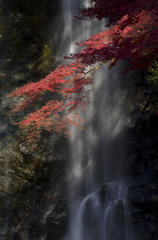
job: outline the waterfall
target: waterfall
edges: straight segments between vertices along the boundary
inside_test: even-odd
[[[91,103],[82,115],[85,122],[83,130],[72,129],[70,142],[71,156],[70,169],[68,173],[68,180],[71,199],[70,210],[70,220],[67,234],[65,240],[127,240],[132,239],[129,224],[129,217],[127,195],[128,185],[124,179],[126,172],[127,161],[126,152],[126,145],[124,125],[124,115],[121,106],[121,98],[122,98],[120,73],[122,65],[121,64],[109,70],[107,65],[101,67],[92,77],[95,79],[94,90],[91,94]],[[100,21],[94,20],[89,22],[81,21],[73,22],[73,17],[79,8],[87,7],[91,4],[86,0],[63,0],[62,6],[64,30],[61,51],[66,55],[79,51],[79,47],[75,46],[75,42],[80,42],[86,39],[92,35],[105,29],[106,20]]]

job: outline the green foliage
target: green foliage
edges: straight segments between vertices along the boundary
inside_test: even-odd
[[[37,62],[37,64],[35,74],[38,78],[38,76],[40,77],[42,76],[43,77],[48,74],[48,72],[52,70],[52,68],[55,68],[56,66],[56,62],[54,56],[53,58],[53,53],[51,45],[46,44],[43,46],[43,50],[41,55]]]
[[[151,65],[148,70],[149,74],[149,75],[146,76],[147,83],[150,85],[151,93],[150,100],[152,103],[154,110],[158,111],[158,61],[155,60],[153,64],[152,63],[152,67]]]
[[[44,142],[40,142],[37,144],[39,145],[35,144],[28,145],[23,142],[24,143],[21,143],[15,139],[13,140],[15,141],[8,143],[7,148],[2,149],[0,152],[1,173],[1,177],[3,180],[0,184],[0,191],[1,195],[7,194],[5,193],[11,194],[17,191],[21,191],[26,183],[31,183],[36,182],[36,184],[41,186],[42,187],[45,183],[46,181],[50,181],[51,175],[51,169],[44,167],[46,168],[43,167],[46,162],[47,159],[50,152],[48,151],[44,154],[46,145]],[[6,182],[6,177],[7,179],[7,185]]]
[[[158,61],[155,60],[153,64],[153,68],[151,65],[151,68],[150,66],[148,70],[150,75],[149,74],[146,78],[148,82],[150,82],[154,83],[155,87],[158,87]]]

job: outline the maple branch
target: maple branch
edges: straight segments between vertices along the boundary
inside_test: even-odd
[[[105,61],[104,61],[96,67],[92,69],[85,73],[86,74],[90,72],[91,72],[88,76],[89,79],[93,73],[105,63]]]

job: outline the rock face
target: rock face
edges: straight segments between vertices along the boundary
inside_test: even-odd
[[[131,112],[131,118],[133,122],[132,126],[130,127],[129,140],[129,145],[128,149],[131,160],[129,169],[129,173],[132,178],[131,184],[129,188],[128,194],[128,198],[130,205],[130,209],[133,225],[134,239],[139,240],[144,240],[151,239],[156,240],[158,237],[157,225],[158,221],[158,152],[157,148],[158,144],[158,117],[153,110],[152,95],[152,86],[146,83],[143,76],[135,75],[133,82],[133,86],[134,92],[136,99],[135,104]]]
[[[43,136],[37,143],[30,146],[20,139],[20,133],[16,127],[11,125],[14,121],[18,121],[25,113],[17,114],[12,117],[7,116],[12,100],[6,97],[13,90],[29,81],[37,81],[45,76],[58,65],[56,58],[56,45],[58,41],[58,21],[60,17],[59,1],[53,0],[11,0],[4,1],[0,1],[0,101],[0,207],[0,240],[11,240],[16,230],[21,239],[37,240],[44,239],[60,239],[65,235],[65,231],[67,215],[67,206],[68,202],[66,194],[65,172],[68,159],[69,161],[68,142],[62,136],[45,132]],[[48,99],[52,96],[47,95],[44,100]]]

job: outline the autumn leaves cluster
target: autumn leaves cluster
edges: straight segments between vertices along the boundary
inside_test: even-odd
[[[127,71],[139,67],[148,69],[154,60],[158,58],[158,1],[156,0],[98,0],[92,1],[92,6],[88,8],[80,9],[77,18],[84,20],[108,18],[109,20],[108,29],[106,25],[105,31],[99,33],[82,42],[77,44],[81,46],[82,50],[78,53],[70,55],[71,64],[60,66],[43,79],[36,83],[30,82],[11,93],[9,97],[16,97],[17,101],[12,110],[13,113],[25,110],[30,106],[35,106],[37,100],[41,98],[43,94],[47,93],[48,91],[61,96],[48,101],[45,105],[38,108],[33,107],[31,112],[29,112],[21,122],[17,123],[25,137],[30,141],[40,136],[42,130],[62,132],[68,133],[68,128],[72,126],[79,126],[81,119],[79,115],[76,111],[77,109],[84,110],[85,106],[89,103],[89,91],[86,86],[93,83],[92,76],[93,72],[97,70],[103,63],[108,63],[110,68],[123,60],[128,60],[128,67],[124,70]]]

